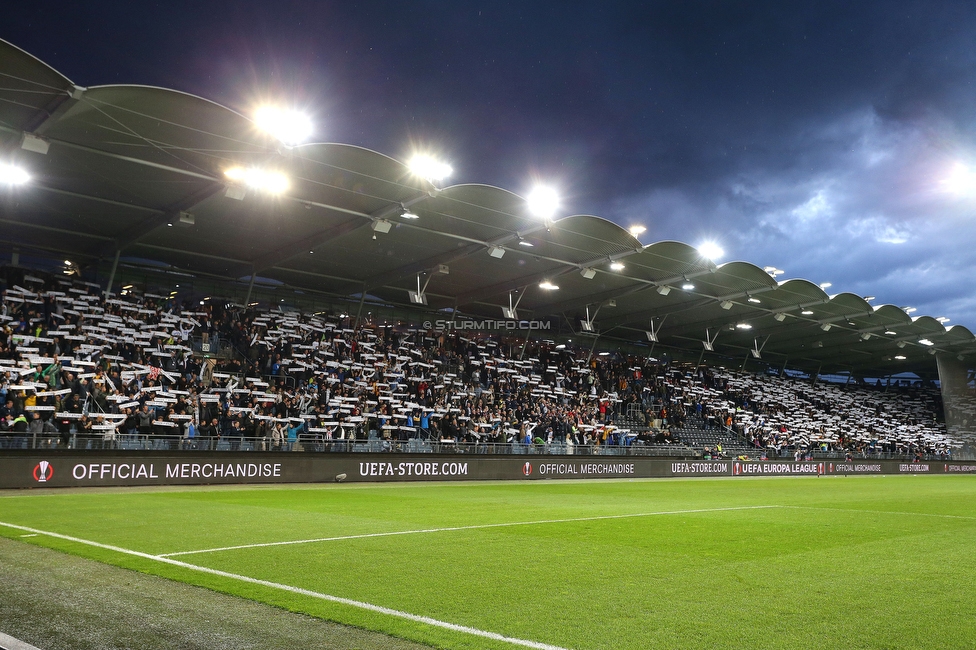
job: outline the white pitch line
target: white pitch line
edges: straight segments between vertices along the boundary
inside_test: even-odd
[[[383,532],[285,541],[248,544],[160,554],[156,557],[171,557],[234,550],[349,540],[380,537],[471,530],[493,528],[564,523],[670,515],[773,508],[782,507],[777,505],[748,506],[679,510],[572,518],[498,523],[411,530]]]
[[[902,511],[869,510],[849,508],[818,507],[814,506],[781,505],[782,508],[801,509],[855,513],[878,514],[902,515],[941,518],[971,520],[976,520],[974,516],[955,515],[935,513],[925,513]]]
[[[56,538],[159,562],[191,570],[231,579],[362,609],[453,631],[538,650],[570,650],[564,647],[511,637],[462,625],[447,622],[394,609],[296,587],[191,564],[165,557],[146,553],[62,534],[4,522],[0,522],[1,526]]]

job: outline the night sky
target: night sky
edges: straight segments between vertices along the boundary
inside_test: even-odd
[[[726,249],[725,261],[737,259],[785,269],[785,276],[833,283],[828,293],[850,291],[960,323],[976,330],[976,20],[975,2],[686,2],[658,3],[490,2],[277,2],[33,3],[4,14],[0,36],[42,59],[82,86],[124,83],[156,85],[188,91],[249,114],[258,101],[278,97],[313,114],[317,140],[365,146],[405,161],[416,144],[440,153],[456,170],[449,182],[488,182],[524,195],[537,179],[559,187],[566,214],[597,214],[624,225],[645,224],[644,243],[670,238],[696,245],[710,238]]]

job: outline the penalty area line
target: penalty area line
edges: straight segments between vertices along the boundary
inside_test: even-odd
[[[292,586],[187,563],[182,561],[62,534],[0,521],[0,526],[77,543],[154,561],[190,570],[288,592],[386,615],[444,629],[538,650],[569,650],[564,647],[511,637],[496,633],[381,606]]]
[[[337,541],[406,535],[523,526],[579,522],[686,514],[732,511],[777,508],[782,506],[774,505],[758,505],[754,506],[743,506],[680,510],[570,518],[513,522],[506,522],[460,526],[358,534],[351,535],[239,545],[159,554],[161,558],[235,550]]]

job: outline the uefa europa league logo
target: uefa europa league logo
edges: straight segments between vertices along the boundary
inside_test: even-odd
[[[46,482],[53,477],[54,470],[48,461],[40,461],[35,467],[33,471],[33,476],[36,481],[40,483],[42,482]]]

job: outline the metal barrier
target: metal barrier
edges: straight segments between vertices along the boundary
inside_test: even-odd
[[[185,438],[181,436],[160,434],[117,433],[108,436],[98,433],[8,433],[0,435],[0,450],[17,449],[121,450],[168,451],[263,452],[271,451],[321,453],[429,453],[433,454],[482,455],[608,456],[702,458],[703,450],[679,443],[646,443],[639,441],[617,445],[577,445],[561,443],[530,444],[427,440],[419,438],[400,440],[380,438],[373,436],[367,438],[327,439],[317,434],[304,433],[295,438],[276,442],[270,437],[227,436]],[[877,452],[853,453],[853,460],[913,460],[916,452]],[[771,459],[794,457],[794,449],[779,450],[753,448],[747,456],[756,461],[763,455]],[[847,451],[816,451],[803,454],[804,459],[840,461],[846,460]],[[921,459],[927,461],[973,460],[970,454],[943,455],[923,454]],[[736,458],[741,451],[737,449],[718,457],[711,455],[712,460]]]

